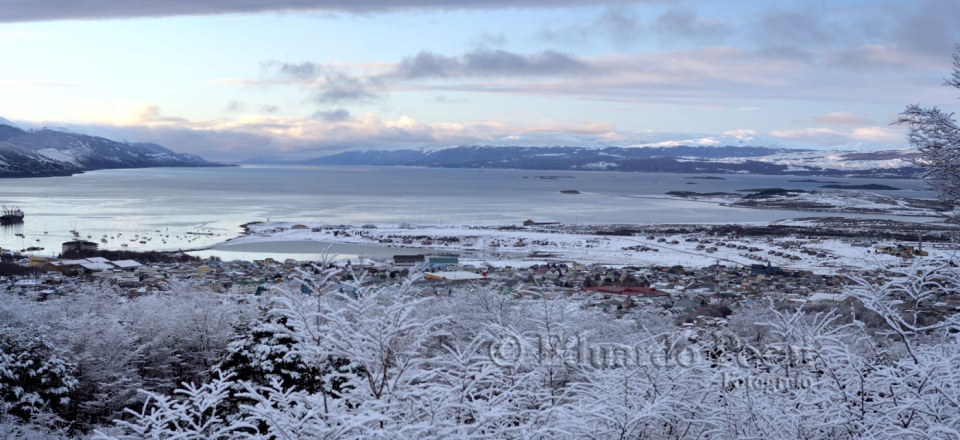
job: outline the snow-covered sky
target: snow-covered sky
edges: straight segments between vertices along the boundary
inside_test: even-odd
[[[888,125],[908,103],[955,108],[960,91],[940,86],[950,73],[953,45],[960,42],[960,3],[955,0],[827,1],[669,0],[241,0],[173,0],[125,2],[113,0],[0,0],[0,115],[24,127],[59,126],[118,139],[157,142],[178,151],[197,153],[214,160],[237,160],[283,153],[306,157],[353,148],[430,148],[463,144],[623,144],[742,137],[772,142],[869,147],[904,146],[904,128]]]

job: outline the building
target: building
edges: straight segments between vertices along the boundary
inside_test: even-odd
[[[430,263],[430,267],[445,266],[451,264],[460,264],[460,257],[430,257],[429,263]]]
[[[394,262],[394,266],[401,267],[408,267],[417,265],[425,262],[425,255],[394,255],[393,258]]]
[[[121,260],[117,261],[110,262],[115,266],[125,271],[132,271],[136,269],[141,267],[141,264],[133,260]]]
[[[528,219],[523,222],[523,226],[530,226],[553,225],[558,225],[561,223],[557,221],[547,220],[536,220]]]
[[[81,266],[82,264],[93,263],[84,259],[79,260],[60,260],[50,261],[47,266],[47,270],[57,271],[67,275],[76,275],[82,272],[83,268]]]
[[[98,244],[93,242],[82,240],[74,240],[76,241],[64,242],[62,245],[62,253],[76,252],[87,251],[96,251],[98,248]]]
[[[89,262],[87,263],[81,263],[80,265],[86,273],[104,271],[111,270],[115,268],[112,264],[101,262]]]
[[[44,267],[49,270],[56,271],[69,275],[74,274],[108,271],[113,271],[119,269],[126,272],[131,272],[141,267],[140,263],[130,260],[111,261],[102,257],[91,257],[91,258],[72,260],[54,260],[48,261]]]
[[[45,267],[49,263],[50,259],[45,257],[33,256],[29,256],[29,267]]]
[[[779,266],[775,266],[759,264],[751,264],[751,275],[762,275],[766,276],[775,275],[782,275],[782,270]]]
[[[256,294],[263,291],[260,288],[264,283],[260,281],[245,280],[247,281],[237,281],[232,284],[228,293],[249,295]]]

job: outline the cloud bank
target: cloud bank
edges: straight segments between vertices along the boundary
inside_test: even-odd
[[[316,12],[365,14],[370,13],[428,9],[439,10],[474,9],[543,8],[590,6],[601,4],[637,3],[629,0],[555,0],[548,2],[540,0],[323,0],[180,0],[145,1],[90,0],[85,1],[65,0],[2,0],[0,4],[0,22],[13,22],[88,19],[115,19],[124,18],[260,13]],[[650,4],[666,0],[650,0]]]
[[[543,121],[533,124],[517,124],[499,121],[425,123],[409,116],[386,119],[371,113],[355,116],[343,109],[319,111],[311,117],[297,118],[247,115],[229,119],[198,121],[163,115],[157,106],[147,106],[122,125],[104,123],[66,126],[80,132],[129,141],[154,142],[178,152],[198,154],[210,160],[237,163],[253,158],[264,160],[289,160],[306,159],[353,149],[445,148],[461,145],[564,146],[617,146],[706,145],[755,145],[806,148],[834,147],[838,145],[874,148],[895,145],[904,138],[903,127],[877,126],[838,128],[815,128],[764,132],[750,129],[733,130],[715,134],[671,133],[651,131],[635,132],[619,129],[612,124],[598,121],[571,122],[567,121]],[[19,124],[28,128],[49,124],[40,122]]]

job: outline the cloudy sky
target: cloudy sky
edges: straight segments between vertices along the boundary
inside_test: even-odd
[[[167,0],[120,2],[113,0],[0,0],[0,115],[25,127],[57,126],[118,139],[156,142],[178,151],[197,153],[214,160],[240,161],[253,157],[310,157],[356,148],[433,148],[466,144],[521,145],[571,145],[739,142],[757,144],[867,148],[904,147],[904,128],[888,125],[910,102],[954,108],[960,92],[940,85],[950,72],[954,43],[960,43],[960,2],[953,0],[848,1],[644,0],[639,1],[561,0]]]

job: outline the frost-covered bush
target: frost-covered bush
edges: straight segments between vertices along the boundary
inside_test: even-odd
[[[848,291],[857,304],[828,307],[792,306],[770,302],[734,308],[724,329],[678,327],[673,316],[642,307],[614,312],[596,297],[567,297],[544,287],[520,295],[502,291],[498,285],[463,285],[441,295],[422,295],[417,278],[391,284],[367,283],[363,276],[319,265],[273,297],[247,307],[230,298],[191,289],[128,300],[108,290],[87,291],[41,303],[12,300],[0,304],[0,347],[1,432],[17,432],[12,436],[56,436],[96,429],[99,438],[666,438],[960,438],[960,353],[960,318],[952,314],[929,318],[928,307],[960,284],[956,266],[918,260],[913,267],[893,268],[869,279],[854,279]]]
[[[82,285],[64,295],[40,302],[13,295],[5,295],[0,307],[0,399],[8,404],[0,409],[0,414],[15,414],[22,417],[39,409],[56,415],[71,432],[81,433],[124,416],[124,408],[142,407],[144,398],[137,389],[170,393],[185,381],[207,381],[212,367],[221,359],[233,332],[233,322],[244,316],[244,309],[234,302],[184,284],[172,292],[128,300],[107,285]]]
[[[48,411],[57,412],[70,403],[70,394],[78,382],[76,378],[77,369],[75,364],[69,360],[53,346],[42,333],[34,331],[27,332],[4,325],[0,330],[0,405],[1,413],[15,416],[27,421],[36,414]]]
[[[862,308],[785,308],[774,303],[735,310],[725,331],[681,330],[667,317],[642,310],[621,318],[590,305],[590,299],[573,299],[545,290],[523,298],[501,293],[496,286],[465,285],[448,295],[419,297],[411,282],[380,287],[365,284],[362,275],[352,274],[349,289],[332,281],[337,268],[302,274],[311,293],[284,292],[232,342],[225,364],[226,376],[205,384],[187,386],[172,397],[151,393],[151,402],[122,424],[126,434],[100,434],[101,438],[143,437],[359,438],[956,438],[960,419],[956,382],[960,384],[960,343],[955,336],[955,317],[923,325],[902,307],[890,307],[890,299],[912,295],[921,304],[941,289],[956,288],[956,267],[919,265],[887,279],[856,282],[850,292],[862,302]],[[866,309],[885,323],[886,333],[857,320],[857,311]]]

